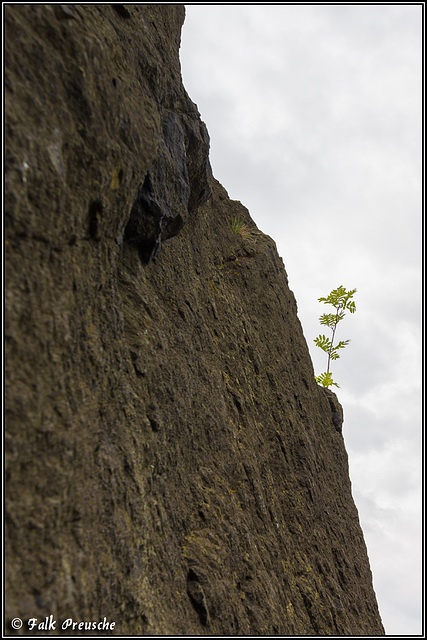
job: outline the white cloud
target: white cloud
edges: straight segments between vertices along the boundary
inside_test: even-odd
[[[379,596],[381,612],[389,634],[402,635],[417,634],[421,632],[421,622],[420,618],[421,596],[420,558],[413,550],[421,548],[421,487],[420,466],[413,463],[421,457],[420,448],[415,452],[412,442],[402,439],[394,441],[382,451],[363,452],[350,458],[351,475],[358,487],[354,494],[369,552],[374,578],[374,585]]]

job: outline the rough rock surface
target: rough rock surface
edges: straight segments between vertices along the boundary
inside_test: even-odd
[[[337,398],[318,387],[284,267],[273,241],[257,229],[244,205],[232,200],[210,173],[207,129],[181,84],[179,49],[183,5],[10,5],[5,7],[6,63],[6,432],[7,618],[115,620],[114,633],[124,634],[383,635],[364,539],[352,495]],[[232,220],[244,223],[234,234]]]

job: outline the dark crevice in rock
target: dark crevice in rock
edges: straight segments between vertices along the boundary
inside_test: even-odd
[[[325,394],[328,400],[331,411],[331,420],[333,425],[335,429],[338,433],[342,433],[342,427],[344,420],[344,416],[343,409],[337,398],[336,394],[329,389],[322,387],[320,387]]]
[[[190,568],[187,575],[187,593],[190,599],[191,603],[198,615],[202,626],[207,626],[209,616],[207,607],[205,594],[198,575],[194,570]]]
[[[89,234],[92,239],[99,241],[100,239],[100,230],[103,211],[103,207],[102,202],[98,199],[97,199],[90,202],[88,212]]]
[[[167,215],[155,195],[150,173],[148,172],[142,185],[139,189],[131,211],[130,217],[125,229],[124,238],[126,242],[132,243],[138,246],[142,262],[148,264],[156,254],[160,247],[162,239],[162,234]]]
[[[121,18],[127,19],[131,17],[131,15],[127,8],[122,4],[112,4],[111,6]]]

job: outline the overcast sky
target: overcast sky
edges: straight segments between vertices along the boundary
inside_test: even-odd
[[[330,309],[316,300],[340,285],[358,290],[354,297],[358,310],[338,324],[337,339],[352,339],[332,369],[345,415],[344,432],[354,496],[368,548],[381,615],[388,635],[421,634],[421,255],[421,50],[422,4],[308,5],[303,4],[223,5],[187,4],[181,49],[182,74],[185,87],[207,125],[211,139],[211,162],[214,174],[232,197],[246,205],[259,228],[275,240],[298,304],[300,319],[317,374],[326,370],[326,355],[314,345],[313,338],[324,331],[317,318]]]

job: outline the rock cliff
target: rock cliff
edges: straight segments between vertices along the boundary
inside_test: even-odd
[[[181,83],[179,52],[183,5],[9,5],[5,7],[6,67],[5,241],[6,291],[6,618],[22,618],[25,633],[28,619],[63,621],[115,620],[114,634],[262,635],[383,635],[365,544],[351,490],[347,456],[342,435],[342,410],[334,394],[324,392],[315,382],[312,365],[282,261],[273,240],[259,231],[242,203],[232,200],[210,172],[208,131]]]

